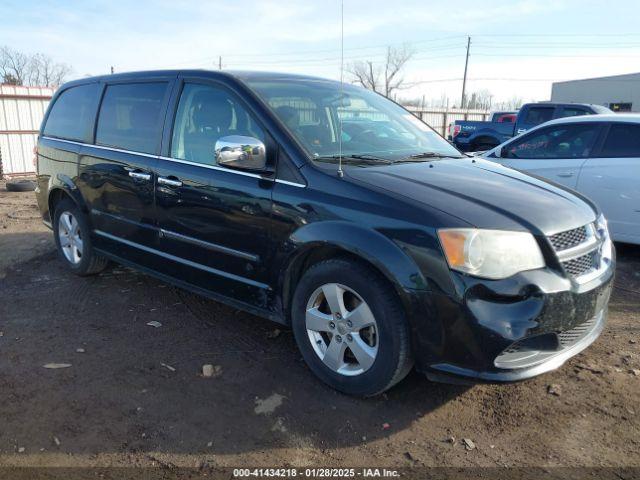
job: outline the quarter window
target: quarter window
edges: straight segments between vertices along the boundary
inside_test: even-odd
[[[640,157],[640,125],[632,124],[613,124],[610,129],[602,149],[600,157]]]
[[[108,86],[102,102],[96,134],[96,143],[126,150],[151,154],[155,152],[162,124],[163,102],[167,88],[167,83],[163,82],[151,83],[119,84]]]
[[[89,131],[90,126],[95,117],[95,111],[97,100],[99,85],[96,83],[69,88],[60,94],[52,107],[47,119],[43,133],[48,136],[71,140],[84,141]]]
[[[238,135],[256,138],[265,143],[265,133],[243,106],[229,93],[224,89],[207,85],[186,83],[183,89],[176,114],[173,130],[171,146],[171,157],[207,165],[215,165],[215,150],[216,142],[223,137],[231,135]]]
[[[552,128],[547,128],[523,137],[507,146],[508,158],[536,159],[579,158],[587,158],[591,153],[599,128],[597,124],[578,124],[574,125],[565,125]]]

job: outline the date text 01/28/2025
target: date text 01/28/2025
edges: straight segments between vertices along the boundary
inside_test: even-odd
[[[294,477],[315,478],[354,478],[358,477],[369,478],[396,478],[401,476],[397,470],[384,468],[363,468],[359,469],[351,468],[307,468],[303,469],[291,468],[258,468],[254,469],[233,469],[233,478],[290,478]]]

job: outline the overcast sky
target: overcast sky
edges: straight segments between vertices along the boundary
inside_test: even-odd
[[[636,1],[544,0],[451,1],[411,0],[344,0],[344,33],[345,63],[357,60],[381,61],[386,45],[410,45],[415,54],[406,71],[407,80],[415,85],[401,93],[402,97],[425,97],[428,101],[445,95],[458,103],[461,89],[467,35],[471,36],[468,92],[489,89],[498,101],[516,96],[528,100],[544,100],[550,97],[551,81],[635,72],[640,71],[640,11]],[[73,77],[107,73],[112,65],[116,71],[168,68],[217,68],[220,54],[224,68],[288,71],[335,78],[340,76],[340,0],[303,0],[133,1],[112,0],[89,2],[62,1],[4,0],[0,5],[0,43],[29,53],[42,52],[73,66]]]

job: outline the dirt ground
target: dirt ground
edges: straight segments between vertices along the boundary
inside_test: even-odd
[[[54,252],[52,234],[36,219],[34,193],[8,193],[0,182],[0,466],[305,466],[546,466],[640,466],[640,248],[618,245],[619,267],[607,327],[598,342],[557,371],[518,384],[502,385],[455,386],[432,383],[415,373],[385,395],[364,401],[338,394],[317,381],[300,359],[291,332],[261,319],[186,292],[115,264],[95,278],[78,278],[66,271]],[[200,376],[203,363],[217,366],[214,379]],[[50,363],[71,364],[68,368],[44,369]],[[476,448],[466,449],[462,439],[470,439]],[[153,320],[162,323],[158,328],[147,324]]]

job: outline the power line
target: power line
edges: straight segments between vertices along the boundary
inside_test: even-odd
[[[233,61],[233,57],[226,57],[225,66],[233,65],[234,66],[263,66],[294,65],[298,66],[305,65],[311,66],[316,65],[320,66],[336,64],[340,61],[340,56],[330,57],[306,59],[253,61],[247,60]],[[461,51],[460,55],[450,53],[434,55],[419,55],[411,58],[411,62],[441,58],[455,58],[463,55],[463,50],[465,47],[461,45],[451,46],[445,48],[437,49],[434,51],[457,50]],[[209,56],[198,61],[190,62],[183,62],[169,65],[165,67],[155,67],[158,68],[166,68],[184,64],[189,64],[193,66],[209,66],[211,61]],[[381,53],[374,56],[356,56],[344,57],[344,60],[349,60],[353,61],[360,60],[383,60],[387,53]]]
[[[341,58],[338,56],[336,57],[329,57],[314,59],[286,60],[268,61],[233,61],[231,56],[226,58],[231,58],[228,63],[232,63],[235,65],[287,65],[310,64],[318,64],[322,65],[328,62],[336,62]],[[372,61],[384,59],[385,53],[373,56],[358,56],[344,57],[344,60],[350,60],[354,61],[361,60],[367,60]],[[411,60],[415,60],[435,58],[443,58],[450,57],[450,54],[442,54],[444,55],[422,56],[413,57]],[[465,47],[457,46],[450,50],[461,50]]]
[[[267,58],[271,57],[296,56],[311,55],[319,53],[333,53],[337,55],[340,53],[340,47],[318,50],[302,50],[285,52],[265,53],[250,53],[242,52],[238,53],[228,52],[224,53],[225,58],[246,57],[250,57]],[[452,36],[442,37],[434,39],[430,39],[418,41],[372,45],[345,48],[344,52],[353,51],[358,51],[387,48],[391,46],[412,45],[416,45],[441,42],[448,40],[464,38],[464,35],[454,35]],[[200,58],[172,63],[167,65],[182,65],[202,63],[208,61],[211,57],[200,57]],[[453,44],[446,44],[444,45],[436,45],[427,50],[436,50],[446,48],[450,48]],[[165,67],[156,67],[160,69]]]
[[[454,35],[452,36],[442,37],[434,39],[429,39],[417,41],[412,41],[391,43],[345,48],[344,51],[356,51],[370,49],[386,48],[390,46],[401,46],[406,44],[413,45],[428,43],[438,42],[455,39],[461,39],[465,37],[465,35]],[[339,53],[340,49],[339,46],[335,48],[318,50],[300,50],[291,52],[281,52],[261,54],[262,53],[232,53],[228,52],[225,56],[253,56],[266,57],[275,56],[298,55],[305,55],[319,53]]]
[[[473,54],[477,56],[490,57],[532,57],[555,58],[636,58],[640,57],[640,54],[636,55],[610,55],[612,54],[604,55],[599,55],[577,54],[567,55],[545,54],[526,54],[522,53],[514,54],[505,53],[499,54],[475,53]]]
[[[524,78],[493,77],[472,77],[467,79],[467,83],[484,81],[482,82],[529,82],[533,83],[538,82],[555,82],[580,81],[596,80],[600,82],[604,81],[621,82],[631,82],[638,83],[637,79],[598,78],[580,79],[539,78],[536,79]],[[420,80],[412,82],[406,82],[404,86],[411,87],[423,84],[457,82],[463,80],[463,77],[455,77],[451,78],[445,78],[424,80]]]
[[[327,57],[318,59],[310,59],[267,61],[252,61],[248,60],[240,61],[234,61],[231,59],[225,62],[226,67],[275,67],[291,65],[297,67],[311,67],[334,66],[339,64],[339,57]],[[500,58],[504,57],[517,58],[519,57],[524,58],[530,57],[535,58],[639,58],[640,54],[636,55],[592,54],[569,54],[565,55],[561,54],[543,53],[492,53],[483,50],[476,45],[474,52],[475,57]],[[431,61],[441,59],[453,59],[466,56],[462,45],[451,49],[453,53],[434,55],[416,56],[411,58],[411,63],[420,63],[426,61]],[[189,66],[194,68],[210,66],[211,59],[208,57],[200,61],[190,62],[182,62],[154,68],[172,68],[182,66]],[[382,54],[374,56],[357,56],[345,57],[344,60],[349,61],[367,60],[372,61],[383,60]],[[454,53],[457,51],[461,53]]]
[[[553,38],[582,38],[587,37],[616,39],[617,38],[640,38],[639,33],[594,34],[578,34],[478,34],[480,41],[474,41],[474,55],[481,57],[512,57],[569,58],[635,58],[640,55],[595,54],[596,50],[609,49],[629,49],[640,48],[640,42],[613,43],[570,43],[561,41],[549,43]],[[291,65],[297,67],[317,67],[337,64],[339,59],[337,47],[331,49],[296,51],[268,53],[225,53],[226,66],[252,67]],[[412,63],[444,58],[457,58],[463,55],[464,44],[456,42],[464,37],[460,35],[453,35],[445,37],[402,43],[404,45],[431,45],[417,49],[417,53],[452,52],[441,55],[419,55],[412,58]],[[365,52],[374,49],[386,48],[395,44],[387,44],[345,48],[344,51],[352,52],[352,55],[342,57],[348,61],[379,61],[384,59],[384,52],[370,53]],[[211,56],[189,61],[182,61],[158,68],[186,66],[211,66]],[[529,41],[511,42],[507,45],[484,40],[494,37],[529,38],[535,39]],[[570,53],[564,54],[551,52],[558,49],[587,51],[591,50],[595,53]],[[312,58],[316,53],[332,53],[336,55],[319,58]],[[221,68],[221,58],[218,57],[218,68]],[[520,48],[521,52],[512,52]],[[297,58],[302,55],[306,58]],[[550,49],[549,53],[543,52]]]
[[[557,37],[640,37],[640,33],[634,32],[618,32],[616,33],[561,33],[557,34],[539,33],[505,33],[483,34],[477,33],[471,35],[475,37],[546,37],[550,38]]]
[[[640,43],[619,45],[621,44],[595,44],[591,45],[583,44],[574,44],[570,45],[566,44],[522,44],[500,45],[489,44],[480,42],[475,45],[479,47],[493,49],[516,49],[516,48],[528,50],[529,49],[617,49],[640,48]]]
[[[634,37],[640,38],[640,33],[590,34],[477,34],[471,36],[486,37],[542,37],[546,38],[561,37]],[[419,40],[354,47],[345,48],[344,51],[355,51],[385,48],[390,46],[411,45],[418,45],[457,39],[463,39],[468,36],[460,34],[432,39]],[[241,57],[258,57],[262,58],[266,57],[306,55],[320,53],[337,53],[341,50],[337,46],[336,48],[317,50],[302,50],[285,52],[265,53],[247,53],[243,52],[237,53],[227,52],[224,56]]]

